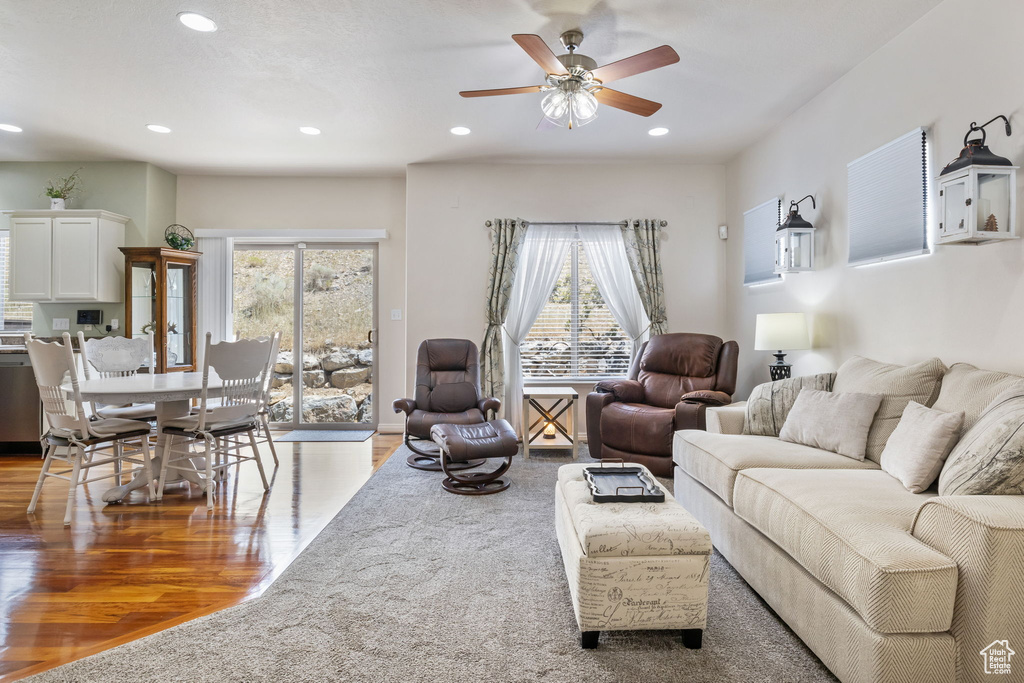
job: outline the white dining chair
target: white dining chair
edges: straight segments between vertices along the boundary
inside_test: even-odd
[[[265,491],[270,489],[264,470],[255,436],[273,344],[271,339],[213,343],[208,332],[206,337],[199,411],[190,415],[165,421],[162,426],[162,463],[156,499],[161,499],[167,470],[195,471],[195,466],[189,460],[197,455],[189,446],[202,440],[205,444],[205,473],[203,484],[207,498],[207,509],[213,509],[217,484],[214,472],[223,473],[228,466],[248,461],[256,461]],[[209,378],[212,369],[220,379],[222,386],[219,401],[215,406],[209,395]],[[247,435],[251,455],[234,445],[229,437]]]
[[[120,477],[120,463],[125,462],[140,464],[149,484],[150,500],[155,499],[154,474],[151,464],[148,436],[151,426],[146,422],[117,418],[90,420],[81,397],[76,363],[69,333],[63,333],[63,344],[42,342],[25,333],[26,347],[34,373],[49,428],[42,438],[47,447],[42,468],[27,511],[34,514],[46,477],[68,480],[69,486],[64,521],[65,526],[70,526],[75,504],[77,487],[96,481]],[[108,464],[117,466],[112,473],[84,479],[83,472]],[[139,440],[141,459],[122,448],[127,440]],[[97,458],[96,448],[105,444],[114,444],[114,456]],[[70,469],[51,471],[54,460],[66,464]],[[70,400],[61,386],[66,381],[70,381],[72,390]]]
[[[257,444],[268,444],[276,468],[280,464],[270,429],[269,418],[270,393],[273,387],[273,367],[276,361],[282,332],[275,332],[269,337],[256,337],[257,341],[271,340],[272,344],[271,351],[267,366],[264,393],[261,400],[261,405],[258,414],[257,428],[255,437]],[[249,445],[236,438],[231,442],[241,447],[248,448]],[[219,399],[212,399],[210,403],[212,408],[219,405]],[[196,406],[191,409],[191,414],[198,414],[200,407]]]
[[[143,337],[128,338],[122,337],[106,337],[86,339],[82,331],[78,331],[78,337],[84,375],[86,379],[135,376],[141,367],[152,367],[154,344],[152,332]],[[126,405],[106,405],[93,403],[92,408],[95,415],[101,418],[118,418],[151,421],[156,421],[156,411],[155,404],[149,403]]]

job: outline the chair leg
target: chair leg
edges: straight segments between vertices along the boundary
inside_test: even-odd
[[[79,481],[82,462],[85,456],[85,452],[83,448],[79,447],[75,447],[75,452],[73,466],[71,475],[66,510],[64,520],[64,526],[70,526],[75,505],[75,500]]]
[[[148,437],[144,437],[141,442],[143,453],[143,476],[147,477],[149,500],[153,502],[156,498],[156,488],[154,472],[153,473],[150,447]]]
[[[54,445],[46,444],[46,449],[44,452],[44,460],[41,471],[27,510],[28,513],[34,513],[38,502],[46,475],[51,465],[54,453],[57,447]]]
[[[115,478],[118,486],[123,485],[122,472],[123,442],[118,441],[113,444],[114,456],[116,459],[114,463]]]
[[[271,435],[267,414],[261,414],[261,419],[262,429],[265,435],[273,457],[275,467],[279,467],[279,459],[276,452],[276,448]]]
[[[173,435],[167,434],[163,436],[164,443],[162,451],[161,466],[156,494],[156,501],[162,500],[168,466],[170,460],[172,456],[173,440]]]
[[[206,435],[205,439],[206,445],[206,455],[205,459],[206,467],[206,478],[204,483],[206,487],[207,507],[208,511],[212,511],[214,506],[214,493],[216,485],[213,476],[213,461],[217,454],[216,443],[212,437]]]
[[[258,448],[255,438],[254,432],[251,428],[248,432],[249,439],[256,463],[262,480],[263,486],[265,491],[270,488],[266,478],[264,469]]]

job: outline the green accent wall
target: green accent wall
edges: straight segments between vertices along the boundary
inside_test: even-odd
[[[107,162],[0,162],[0,210],[49,209],[50,200],[42,194],[49,178],[68,175],[81,167],[82,193],[67,207],[74,209],[102,209],[130,217],[125,232],[125,246],[156,246],[162,244],[164,228],[175,221],[177,178],[174,174],[145,162],[131,161],[111,161]],[[75,335],[80,328],[75,323],[77,309],[99,309],[103,311],[104,326],[116,317],[122,322],[122,328],[112,334],[123,334],[124,304],[56,304],[36,304],[33,316],[33,332],[40,336],[53,336],[52,324],[53,318],[70,318],[70,334]],[[91,335],[105,333],[105,327],[85,333]],[[7,217],[0,217],[0,227],[7,228]],[[110,264],[114,267],[123,268],[123,264]]]

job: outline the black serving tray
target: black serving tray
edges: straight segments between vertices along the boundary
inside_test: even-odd
[[[584,468],[584,474],[592,493],[592,497],[595,503],[660,503],[665,501],[665,494],[641,467],[604,467],[596,466]]]

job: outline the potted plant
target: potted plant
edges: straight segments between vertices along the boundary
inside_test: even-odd
[[[43,194],[51,199],[51,210],[65,210],[67,202],[81,193],[81,178],[78,173],[83,169],[79,168],[67,177],[59,177],[55,179],[50,179]]]

